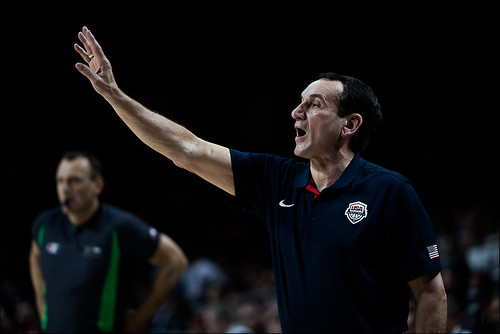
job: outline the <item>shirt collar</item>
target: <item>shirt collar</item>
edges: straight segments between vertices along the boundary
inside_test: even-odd
[[[366,161],[361,157],[359,153],[356,153],[352,160],[341,175],[334,184],[327,188],[338,189],[343,188],[349,185],[353,180],[358,173],[360,169],[365,163]],[[296,175],[293,185],[298,188],[306,188],[311,180],[310,162],[305,165],[305,168]]]

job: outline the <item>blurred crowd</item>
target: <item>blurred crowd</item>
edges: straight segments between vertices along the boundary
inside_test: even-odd
[[[150,322],[149,333],[281,333],[272,269],[270,267],[251,263],[241,265],[237,273],[213,259],[200,257],[192,260],[183,274],[177,286]],[[448,333],[499,333],[499,233],[497,217],[481,207],[458,208],[454,213],[433,218],[438,236],[440,256],[443,267],[443,275],[448,297]],[[39,333],[38,319],[31,293],[18,289],[15,281],[6,280],[2,273],[1,333]],[[410,301],[409,332],[413,331],[414,303]]]
[[[499,225],[498,214],[487,205],[478,205],[469,207],[457,208],[454,213],[434,218],[435,225],[440,227],[438,231],[438,241],[443,269],[442,273],[448,297],[448,333],[499,333],[499,278],[500,274],[499,265]]]

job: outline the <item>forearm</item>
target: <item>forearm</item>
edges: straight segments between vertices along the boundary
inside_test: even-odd
[[[229,149],[206,141],[199,138],[186,128],[148,109],[116,88],[113,93],[104,96],[119,116],[127,125],[144,143],[173,161],[175,165],[196,174],[204,179],[229,193],[234,195],[234,186]]]
[[[139,332],[145,329],[149,320],[155,313],[158,308],[165,300],[168,294],[174,286],[187,265],[188,261],[180,247],[169,237],[161,232],[159,243],[156,250],[149,260],[150,264],[158,267],[158,271],[154,279],[150,292],[138,309],[127,317],[125,328],[125,332]]]
[[[34,291],[34,294],[36,302],[36,306],[39,316],[42,317],[43,315],[43,309],[45,302],[45,297],[43,292],[44,286],[44,285],[43,281],[38,280],[33,277],[33,275],[32,274],[32,279]]]
[[[44,293],[45,281],[44,281],[40,265],[39,260],[38,252],[32,248],[29,259],[30,265],[30,274],[33,286],[34,294],[36,301],[36,305],[38,313],[40,317],[43,315],[43,307],[45,302],[44,297],[45,299]],[[36,245],[31,247],[37,247]]]
[[[199,139],[184,127],[170,120],[165,117],[150,110],[138,102],[128,96],[116,87],[110,94],[104,97],[111,105],[119,116],[141,141],[173,161],[176,164],[181,165],[190,149]]]
[[[431,293],[422,293],[417,303],[415,318],[415,331],[418,333],[442,333],[446,332],[447,318],[447,300],[445,294]]]
[[[165,266],[160,268],[156,276],[149,294],[137,310],[135,310],[134,318],[135,326],[139,326],[133,328],[145,328],[149,320],[153,317],[157,310],[165,301],[169,292],[172,290],[179,278],[185,266],[185,263],[180,263],[175,266]]]

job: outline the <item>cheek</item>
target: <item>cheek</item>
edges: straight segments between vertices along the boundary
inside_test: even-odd
[[[91,196],[94,192],[93,187],[89,185],[79,185],[74,188],[74,193],[78,196],[82,197],[83,198],[87,198]]]
[[[324,117],[323,119],[319,119],[317,120],[317,124],[314,125],[317,133],[316,135],[318,135],[325,138],[325,139],[332,138],[336,138],[340,135],[342,128],[340,123],[333,119]]]

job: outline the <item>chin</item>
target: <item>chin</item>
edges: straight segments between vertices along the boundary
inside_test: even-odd
[[[307,159],[309,158],[305,150],[301,149],[297,147],[294,150],[294,154],[298,157],[302,158]]]

